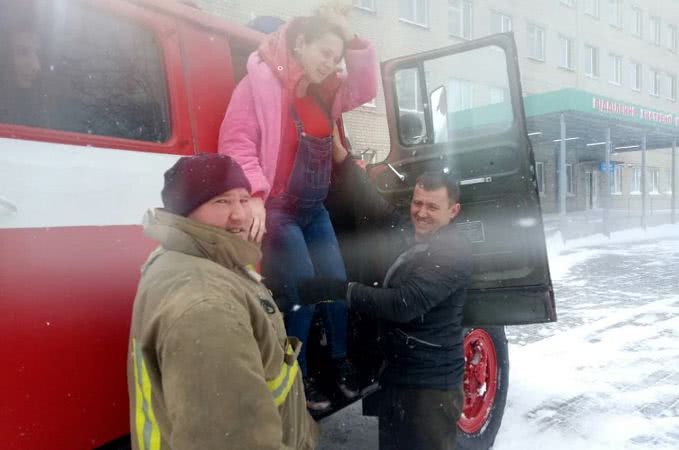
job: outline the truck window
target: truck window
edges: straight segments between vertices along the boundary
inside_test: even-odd
[[[398,119],[399,125],[399,137],[402,143],[407,146],[420,144],[424,142],[426,137],[424,123],[424,110],[421,89],[422,82],[417,68],[407,68],[396,73],[395,77],[399,111]]]
[[[505,53],[499,47],[489,46],[470,53],[448,55],[424,61],[421,71],[414,67],[401,69],[395,73],[395,83],[399,112],[398,124],[401,143],[405,146],[453,142],[459,139],[472,138],[503,132],[515,122],[509,92],[509,83]],[[423,104],[429,102],[430,120],[431,128],[427,129]]]
[[[14,18],[0,33],[0,119],[2,123],[152,142],[164,142],[170,135],[170,126],[167,89],[161,52],[152,32],[138,25],[102,12],[77,2],[43,2],[34,12],[12,10],[0,11],[0,16]]]

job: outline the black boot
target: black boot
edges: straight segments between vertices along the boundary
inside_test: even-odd
[[[304,385],[307,408],[312,411],[317,412],[321,412],[327,410],[331,405],[330,401],[319,389],[314,379],[309,377],[304,377]]]
[[[344,358],[335,360],[336,380],[338,386],[340,390],[346,398],[351,399],[357,396],[360,391],[357,372],[355,368],[348,359]]]

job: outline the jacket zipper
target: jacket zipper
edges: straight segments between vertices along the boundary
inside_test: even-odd
[[[402,336],[406,338],[406,345],[408,345],[409,340],[413,340],[413,341],[421,343],[421,344],[436,348],[440,348],[444,346],[437,344],[436,344],[423,340],[410,335],[397,328],[396,331],[398,331]]]

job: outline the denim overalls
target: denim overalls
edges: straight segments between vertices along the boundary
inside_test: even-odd
[[[328,213],[323,204],[328,194],[332,165],[332,136],[319,138],[306,134],[294,106],[290,113],[295,124],[298,143],[297,152],[285,190],[282,194],[268,200],[266,204],[266,233],[263,248],[263,272],[268,281],[284,298],[278,300],[285,315],[287,333],[306,343],[315,307],[301,305],[297,289],[298,282],[303,279],[318,276],[346,279],[346,274],[338,243]],[[346,358],[347,338],[347,310],[345,301],[318,304],[333,358]],[[305,377],[307,372],[306,344],[300,353],[299,362]]]

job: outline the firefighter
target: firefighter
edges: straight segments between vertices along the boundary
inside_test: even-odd
[[[286,336],[282,316],[254,268],[261,257],[260,248],[248,238],[252,224],[250,184],[239,165],[226,155],[206,154],[181,158],[166,172],[162,196],[164,208],[149,210],[144,219],[144,232],[160,244],[142,267],[142,274],[134,304],[128,352],[128,381],[133,449],[139,450],[228,449],[272,450],[313,449],[318,441],[318,427],[307,411],[297,356],[301,347],[300,340]]]

